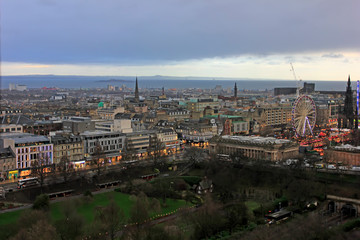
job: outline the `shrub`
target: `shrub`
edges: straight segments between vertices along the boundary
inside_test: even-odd
[[[342,226],[343,231],[348,232],[355,228],[360,227],[360,218],[358,218],[353,220],[352,220],[346,223]]]
[[[33,209],[39,210],[43,210],[45,211],[49,210],[50,204],[49,196],[46,194],[42,194],[37,196],[35,201],[33,205]]]
[[[87,197],[93,197],[93,195],[91,191],[88,190],[84,192],[84,196]]]
[[[201,181],[201,177],[195,176],[184,176],[181,178],[183,178],[185,182],[191,186],[192,186],[199,183]]]

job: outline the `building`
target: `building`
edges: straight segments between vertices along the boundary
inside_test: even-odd
[[[91,118],[85,117],[71,117],[68,119],[63,121],[63,130],[67,132],[70,132],[76,135],[82,133],[86,131],[94,131],[95,129],[95,122],[90,119]]]
[[[16,84],[10,83],[9,86],[9,90],[12,91],[14,90],[19,91],[25,91],[27,90],[27,86],[26,85]]]
[[[187,104],[187,109],[192,112],[203,112],[206,107],[209,107],[213,109],[218,109],[219,107],[219,103],[217,98],[193,98],[188,101]]]
[[[353,97],[353,92],[352,92],[350,76],[349,75],[345,96],[345,100],[344,107],[342,110],[340,104],[339,107],[338,126],[338,128],[347,128],[352,129],[354,124],[354,116]]]
[[[11,148],[12,147],[8,147],[6,148],[0,148],[0,178],[7,179],[11,172],[15,170],[16,173],[16,161],[15,154]],[[11,174],[15,179],[17,176],[18,175],[13,176],[15,175]]]
[[[176,129],[175,129],[178,134],[179,138],[188,142],[202,145],[207,144],[208,141],[219,132],[216,124],[213,124],[209,122],[202,122],[190,121],[188,122],[183,122],[179,124],[178,125]]]
[[[125,135],[120,132],[116,132],[94,131],[86,131],[80,134],[83,141],[84,151],[84,155],[87,160],[91,160],[94,153],[95,153],[95,149],[97,145],[100,145],[102,150],[106,156],[111,162],[115,161],[119,161],[121,158],[121,152],[123,151],[125,142]]]
[[[297,88],[274,88],[274,94],[275,96],[284,95],[289,95],[296,94]]]
[[[84,158],[84,148],[81,137],[77,135],[73,135],[64,134],[60,135],[51,136],[51,138],[50,139],[54,149],[53,151],[54,155],[53,157],[53,161],[55,164],[59,164],[62,157],[66,156],[70,162],[71,161],[74,165],[74,166],[79,164],[81,164],[77,162],[81,162]]]
[[[114,122],[112,121],[95,121],[95,130],[102,131],[110,132],[114,132]]]
[[[140,102],[139,94],[138,83],[138,78],[136,77],[135,92],[135,102],[138,103]]]
[[[110,120],[114,120],[115,119],[115,115],[119,113],[124,113],[124,107],[123,107],[117,106],[119,107],[105,108],[99,108],[97,111],[98,116],[102,119]]]
[[[126,136],[126,151],[141,157],[147,156],[147,153],[150,146],[151,140],[152,139],[156,139],[156,131],[152,131],[148,130],[146,131],[127,133]]]
[[[48,120],[46,121],[36,121],[32,123],[24,124],[23,127],[23,132],[37,135],[41,135],[48,136],[50,132],[62,130],[63,128],[63,123],[60,121],[54,121]]]
[[[215,154],[229,154],[227,155],[235,154],[242,155],[251,159],[264,160],[275,161],[279,161],[297,157],[299,152],[299,145],[289,140],[272,138],[272,137],[244,136],[235,136],[226,135],[219,137],[215,137],[210,141],[210,145],[209,152]]]
[[[53,164],[53,145],[47,137],[43,136],[26,133],[5,133],[0,136],[0,147],[5,148],[10,147],[15,154],[16,164],[15,168],[19,171],[12,174],[21,177],[28,176],[31,172],[30,168],[34,161],[40,159],[46,159],[48,164]],[[9,174],[9,178],[13,177]]]
[[[304,82],[303,88],[301,89],[302,93],[306,94],[310,94],[314,92],[315,90],[315,83],[310,83]]]
[[[114,122],[114,131],[120,132],[123,133],[130,133],[134,130],[131,128],[132,122],[130,119],[115,119]]]
[[[0,133],[7,133],[12,132],[19,133],[23,132],[23,127],[22,125],[14,124],[0,124]]]
[[[180,142],[178,139],[178,134],[171,128],[161,128],[163,129],[159,129],[159,131],[156,135],[158,140],[164,143],[164,146],[166,150],[168,153],[173,152],[180,150]]]
[[[254,118],[255,119],[259,122],[262,127],[265,126],[269,126],[284,125],[290,123],[292,118],[292,107],[289,105],[271,105],[267,106],[263,106],[256,109],[254,113],[255,113]],[[257,113],[259,117],[256,116]]]
[[[333,163],[338,165],[355,166],[360,166],[360,149],[359,145],[358,147],[350,145],[340,145],[342,146],[337,146],[329,148],[330,149],[325,150],[325,154],[328,162]]]
[[[236,82],[235,81],[234,90],[234,98],[236,99],[237,98],[237,94],[238,90]]]

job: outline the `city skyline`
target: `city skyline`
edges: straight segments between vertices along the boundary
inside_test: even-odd
[[[109,1],[105,2],[91,1],[61,1],[41,0],[31,3],[21,0],[1,2],[2,29],[1,40],[2,63],[1,70],[3,75],[16,75],[39,74],[104,76],[115,75],[141,76],[152,75],[238,78],[291,79],[290,62],[294,64],[297,77],[304,80],[342,80],[349,74],[355,79],[359,79],[360,45],[356,40],[360,35],[360,30],[352,26],[360,19],[356,13],[360,3],[353,1],[344,2],[330,1],[293,2],[279,1],[268,3],[264,1],[241,2],[235,1],[206,1],[187,2],[179,1],[171,2],[155,1],[150,3],[146,1]]]

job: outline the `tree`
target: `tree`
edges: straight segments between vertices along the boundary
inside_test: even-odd
[[[65,183],[66,183],[71,174],[73,173],[74,169],[71,165],[71,162],[67,155],[66,155],[61,158],[59,163],[58,166],[58,170],[60,174],[61,174],[63,178]]]
[[[34,240],[38,239],[42,240],[49,239],[57,239],[56,229],[49,224],[50,222],[49,215],[43,211],[37,210],[33,210],[29,209],[24,211],[20,216],[17,221],[17,227],[20,231],[10,239],[17,240]]]
[[[133,148],[133,144],[131,140],[127,139],[125,145],[126,145],[126,149],[125,147],[123,154],[122,152],[122,157],[123,161],[131,161],[135,159],[136,152]]]
[[[66,240],[72,240],[76,239],[80,236],[82,235],[84,227],[84,220],[82,216],[78,213],[76,209],[73,201],[69,201],[71,202],[64,202],[63,209],[63,213],[64,217],[56,222],[55,225],[57,229],[57,231],[61,239]]]
[[[205,157],[205,155],[203,149],[200,149],[196,147],[191,147],[187,149],[186,150],[184,154],[184,159],[186,159],[192,163],[193,164],[198,163],[204,161]]]
[[[142,223],[149,218],[149,202],[147,196],[142,192],[137,196],[135,204],[132,207],[130,211],[130,218],[132,223],[135,223],[135,225],[138,225]]]
[[[10,239],[15,240],[42,240],[57,239],[58,237],[56,230],[49,222],[50,221],[43,220],[39,220],[41,221],[38,221],[29,228],[23,228],[19,231],[17,235]]]
[[[115,239],[116,232],[123,228],[125,221],[125,217],[124,213],[116,203],[114,200],[111,200],[109,205],[98,209],[95,220],[99,222],[100,228],[100,229],[104,234],[108,233],[111,239]]]
[[[49,196],[46,194],[41,194],[37,196],[32,208],[36,210],[41,210],[48,211],[50,207],[50,205]]]
[[[96,142],[96,144],[93,155],[92,154],[92,159],[91,164],[96,167],[98,177],[100,174],[102,169],[107,163],[107,159],[105,154],[102,148],[102,147],[99,142]]]
[[[130,210],[130,223],[131,223],[135,225],[126,228],[125,235],[125,239],[144,239],[144,235],[146,235],[145,230],[145,228],[141,226],[148,218],[149,220],[149,202],[147,196],[143,192],[139,192],[141,193],[136,197],[136,201],[135,202]]]
[[[196,213],[192,214],[191,222],[193,223],[194,227],[193,239],[207,239],[223,229],[224,225],[223,217],[222,217],[220,212],[221,206],[218,204],[214,203],[210,196],[206,195],[204,203],[199,209]]]
[[[230,234],[232,233],[234,229],[238,226],[243,226],[247,224],[249,216],[248,215],[248,210],[244,202],[240,202],[226,208],[225,210],[227,222],[227,224]]]
[[[165,149],[165,145],[159,138],[155,137],[150,139],[150,144],[148,150],[148,155],[150,155],[152,159],[155,166],[156,166],[160,163],[158,162],[162,159],[160,159],[163,154],[163,150]]]
[[[36,159],[31,163],[31,176],[39,178],[38,179],[40,184],[41,190],[42,192],[43,188],[43,185],[46,178],[51,175],[54,171],[54,167],[52,163],[52,161],[48,153],[42,152],[41,152],[36,155]]]

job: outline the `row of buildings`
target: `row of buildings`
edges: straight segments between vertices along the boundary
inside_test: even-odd
[[[99,131],[100,130],[90,131],[85,131],[78,135],[63,132],[53,133],[49,136],[45,136],[28,133],[3,133],[0,137],[0,177],[12,179],[29,175],[32,164],[35,160],[45,160],[49,164],[58,164],[65,155],[70,161],[72,166],[76,169],[82,168],[89,164],[93,157],[96,147],[100,146],[105,156],[109,163],[119,161],[127,154],[131,154],[131,157],[141,158],[146,157],[153,152],[157,142],[161,142],[161,150],[164,155],[180,150],[181,142],[178,138],[176,132],[170,128],[163,128],[161,129],[127,133]]]

